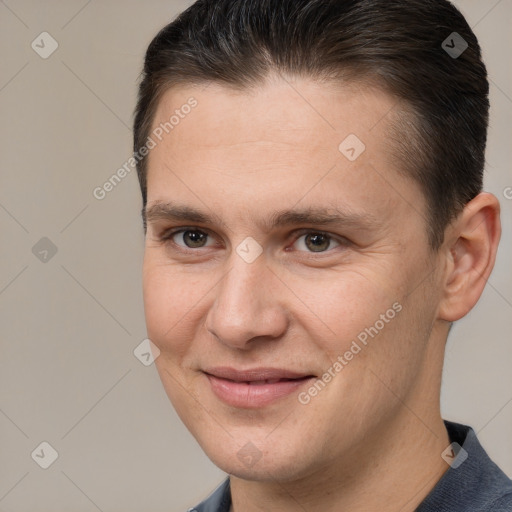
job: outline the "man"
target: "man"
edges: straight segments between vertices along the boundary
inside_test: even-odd
[[[447,0],[199,0],[161,31],[148,47],[135,118],[134,147],[142,193],[146,242],[143,272],[145,311],[149,337],[160,352],[155,362],[166,392],[181,418],[212,461],[230,476],[211,497],[194,509],[199,512],[333,511],[512,511],[512,482],[489,460],[470,427],[443,421],[440,412],[440,385],[445,345],[451,324],[468,313],[479,298],[492,269],[500,235],[499,204],[495,196],[481,191],[488,116],[488,83],[477,40],[461,14]]]

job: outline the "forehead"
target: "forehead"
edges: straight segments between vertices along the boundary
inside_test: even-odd
[[[152,132],[160,134],[161,140],[153,136],[157,145],[150,151],[148,162],[148,203],[167,200],[178,194],[197,204],[199,200],[222,210],[228,201],[232,209],[264,208],[276,200],[291,205],[300,201],[304,206],[316,205],[320,200],[330,204],[342,203],[345,208],[358,212],[372,204],[376,216],[405,203],[423,205],[423,197],[412,180],[403,178],[392,159],[389,132],[390,114],[397,103],[395,98],[381,90],[360,84],[334,85],[305,79],[272,79],[263,85],[240,91],[217,84],[172,88],[163,95],[153,121]],[[194,108],[184,107],[192,103]]]
[[[276,143],[291,143],[301,147],[306,151],[320,148],[337,150],[340,139],[344,134],[354,133],[361,139],[378,139],[385,131],[387,124],[386,117],[397,103],[396,99],[382,90],[355,82],[343,84],[322,83],[309,79],[273,78],[261,85],[240,90],[213,83],[204,86],[178,87],[166,91],[160,100],[153,122],[153,129],[166,124],[176,113],[181,118],[172,120],[175,124],[170,131],[176,144],[198,143],[215,146],[227,146],[233,143],[249,142],[257,137]],[[185,124],[196,128],[202,124],[208,125],[209,130],[197,131],[183,129]],[[198,105],[190,111],[186,106],[192,96]],[[179,115],[182,109],[188,113]]]

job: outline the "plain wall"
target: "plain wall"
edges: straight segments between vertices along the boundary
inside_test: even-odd
[[[154,367],[141,364],[132,351],[146,337],[141,288],[141,268],[144,242],[140,216],[141,200],[135,170],[126,176],[102,201],[95,198],[92,191],[109,179],[131,156],[131,128],[137,81],[146,47],[158,30],[191,2],[174,0],[126,1],[65,1],[8,0],[0,5],[1,66],[0,71],[1,152],[0,219],[1,238],[0,303],[1,346],[0,371],[0,512],[84,511],[184,511],[205,497],[225,476],[206,457],[173,411]],[[512,477],[512,363],[511,324],[512,311],[511,234],[512,192],[512,99],[511,53],[512,47],[512,1],[461,0],[457,3],[480,39],[491,82],[491,115],[486,172],[486,189],[499,197],[502,205],[503,236],[495,270],[477,307],[453,328],[448,344],[442,396],[443,417],[472,425],[492,458]],[[47,60],[40,57],[30,45],[42,31],[48,31],[60,46]],[[45,471],[30,456],[43,440],[58,450],[58,459]]]

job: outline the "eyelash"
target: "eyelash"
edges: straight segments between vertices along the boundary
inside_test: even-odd
[[[324,251],[297,251],[304,253],[314,255],[320,255],[330,253],[338,247],[346,247],[350,245],[350,241],[344,237],[333,235],[327,232],[323,231],[308,229],[297,230],[292,245],[294,244],[303,236],[310,234],[321,235],[327,237],[329,241],[339,244],[337,247],[331,248]],[[171,244],[180,251],[188,253],[191,252],[195,252],[199,249],[203,249],[203,247],[196,248],[185,248],[176,243],[172,240],[175,235],[189,231],[203,233],[210,237],[212,236],[208,231],[208,230],[196,227],[179,227],[165,232],[157,238],[165,244]]]

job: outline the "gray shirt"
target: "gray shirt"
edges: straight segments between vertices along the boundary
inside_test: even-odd
[[[451,466],[416,510],[416,512],[512,512],[512,482],[490,459],[479,442],[473,429],[467,426],[445,421],[446,426],[451,442],[463,447],[453,459],[447,458]],[[188,512],[228,512],[231,504],[229,477],[205,501],[193,508]]]

